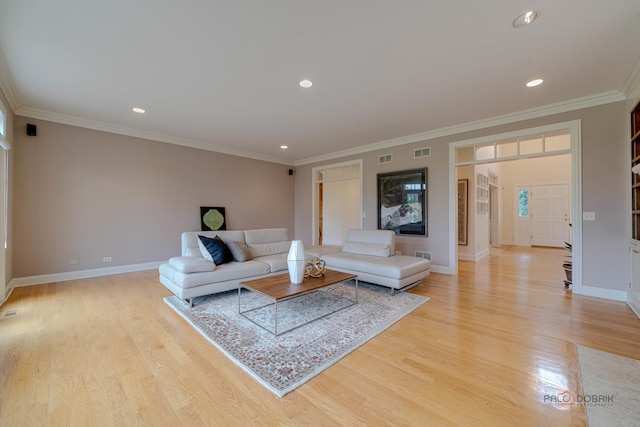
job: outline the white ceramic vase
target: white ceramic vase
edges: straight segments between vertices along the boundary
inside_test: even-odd
[[[306,260],[304,250],[304,246],[301,240],[294,240],[291,244],[287,259],[289,275],[291,283],[295,284],[299,284],[303,282],[305,269]]]

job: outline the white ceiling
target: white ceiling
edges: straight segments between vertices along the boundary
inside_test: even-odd
[[[274,0],[268,1],[172,0],[0,0],[0,82],[16,114],[96,128],[296,165],[330,153],[342,152],[479,121],[574,100],[612,100],[630,96],[640,73],[640,0],[460,0],[456,1],[400,0]],[[518,15],[530,9],[539,11],[539,20],[526,28],[514,29],[511,24]],[[546,79],[543,85],[530,90],[523,85],[537,76]],[[312,89],[301,89],[297,83],[306,77],[314,82]],[[134,105],[147,109],[145,116],[131,112]]]

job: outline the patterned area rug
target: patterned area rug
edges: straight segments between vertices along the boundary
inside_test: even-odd
[[[195,299],[193,308],[176,296],[168,297],[164,300],[226,355],[271,391],[281,397],[304,383],[386,329],[429,299],[423,296],[403,292],[391,297],[388,289],[360,283],[358,288],[358,304],[327,314],[327,309],[337,309],[344,303],[344,296],[353,300],[355,285],[348,283],[337,284],[316,292],[278,304],[279,331],[295,328],[276,337],[252,321],[264,322],[266,328],[273,317],[273,305],[265,307],[270,301],[258,294],[244,290],[242,294],[242,309],[263,307],[254,312],[257,318],[250,320],[238,313],[238,291],[230,291]],[[324,316],[305,324],[308,319]]]

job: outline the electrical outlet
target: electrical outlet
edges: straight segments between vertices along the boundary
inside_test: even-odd
[[[112,258],[110,257],[104,257],[103,260],[103,262],[111,262],[112,260]]]
[[[76,259],[70,259],[68,262],[69,265],[74,265],[78,264],[78,260]]]
[[[586,221],[595,221],[596,219],[596,217],[595,212],[583,212],[583,220]]]

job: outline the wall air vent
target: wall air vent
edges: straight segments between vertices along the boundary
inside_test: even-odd
[[[431,155],[431,148],[429,147],[425,148],[423,148],[414,150],[414,158],[430,157]]]
[[[430,261],[432,260],[432,252],[420,251],[416,251],[415,254],[416,257],[418,257],[426,259]]]
[[[390,163],[393,161],[392,154],[385,154],[387,155],[382,155],[378,157],[378,164],[381,164]]]

